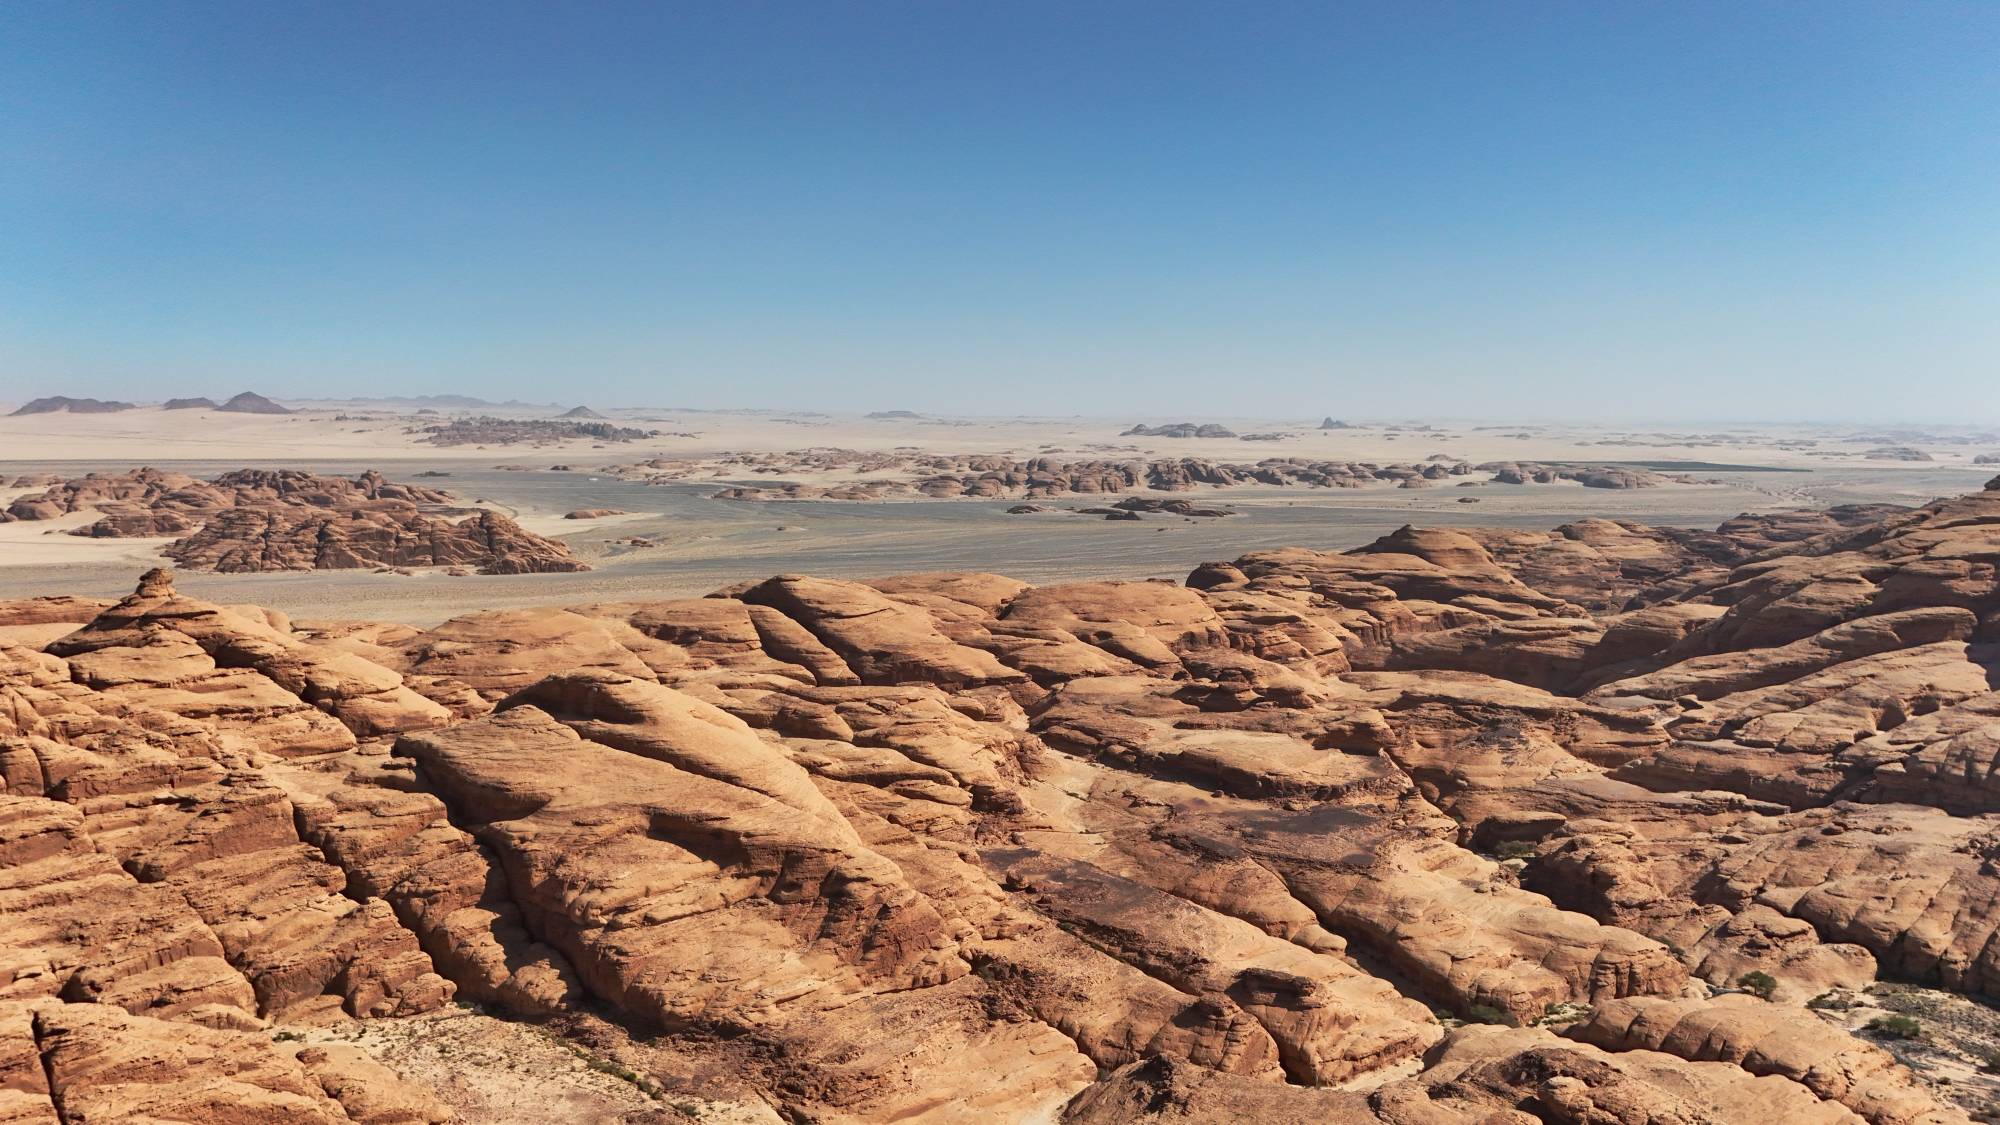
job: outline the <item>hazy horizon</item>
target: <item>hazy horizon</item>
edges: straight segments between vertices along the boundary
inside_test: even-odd
[[[1590,416],[1555,412],[1530,415],[1484,414],[1480,415],[1290,411],[1242,412],[1221,406],[1180,410],[1139,410],[1059,413],[989,409],[902,411],[922,418],[954,420],[1160,424],[1182,422],[1262,423],[1315,426],[1324,418],[1366,427],[1434,426],[1488,429],[1542,426],[1671,430],[1699,427],[1749,431],[1791,426],[1868,430],[1993,431],[1997,424],[1974,419],[1939,416],[1906,420],[1847,417],[1670,416],[1649,414],[1643,417]],[[453,413],[482,409],[567,411],[579,406],[616,413],[651,412],[855,418],[899,411],[894,405],[852,404],[836,409],[788,408],[748,404],[708,406],[669,402],[621,402],[599,399],[548,400],[488,399],[461,390],[370,395],[266,395],[283,403],[352,405],[378,402],[420,405],[434,403]],[[182,397],[180,388],[167,395],[141,396],[127,400],[139,408],[158,407],[168,397]],[[208,397],[219,403],[241,391],[259,392],[253,386],[217,393],[189,390],[187,396]],[[32,400],[21,397],[0,400],[0,409],[11,409]],[[482,405],[453,406],[442,401],[452,399],[477,399]],[[73,392],[68,398],[108,397]]]
[[[2000,423],[2000,11],[1975,4],[1402,5],[1026,4],[991,10],[923,5],[595,6],[20,3],[0,20],[0,400],[56,394],[134,400],[255,391],[280,399],[442,394],[594,405],[1158,419],[1341,417],[1715,425],[1759,419],[1849,425]]]

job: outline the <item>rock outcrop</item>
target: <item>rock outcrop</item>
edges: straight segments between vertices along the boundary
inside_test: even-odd
[[[419,431],[429,444],[444,446],[482,445],[549,444],[580,440],[603,442],[629,442],[659,435],[659,431],[617,426],[607,421],[586,421],[567,416],[559,420],[482,417],[456,419],[450,422],[422,427]]]
[[[143,467],[123,474],[93,474],[49,483],[43,492],[15,499],[0,516],[0,521],[57,519],[85,511],[101,513],[96,521],[69,533],[96,538],[180,537],[162,548],[162,554],[188,568],[226,572],[404,567],[460,566],[495,575],[589,570],[560,542],[530,533],[508,518],[490,510],[457,508],[450,492],[388,481],[372,470],[352,479],[290,470],[237,470],[208,481]]]
[[[1806,1002],[1887,979],[2000,1001],[2000,690],[2000,488],[1871,518],[1744,520],[1711,534],[1593,521],[1549,532],[1400,530],[1354,552],[1259,551],[1170,582],[1026,583],[970,572],[851,581],[780,575],[696,598],[473,613],[430,629],[322,622],[188,598],[160,571],[115,605],[47,599],[5,604],[0,642],[0,1105],[8,1120],[438,1121],[437,1099],[343,1043],[302,1045],[293,1029],[395,1021],[460,999],[540,1022],[667,1101],[739,1090],[794,1120],[1335,1121],[1946,1125],[1969,1121],[1979,1082],[1937,1083]]]
[[[1238,436],[1235,432],[1219,424],[1212,423],[1200,424],[1188,422],[1182,422],[1152,426],[1137,424],[1122,432],[1119,436],[1146,436],[1176,438],[1234,438]]]

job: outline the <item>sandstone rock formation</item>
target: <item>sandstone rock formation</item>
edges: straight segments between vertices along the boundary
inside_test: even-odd
[[[48,599],[0,605],[0,623],[62,625],[54,637],[0,644],[0,1103],[9,1120],[436,1121],[437,1101],[353,1052],[280,1038],[291,1027],[393,1020],[462,998],[618,1050],[615,1066],[670,1102],[735,1090],[790,1120],[1526,1123],[1965,1123],[1977,1084],[1938,1085],[1804,1004],[1824,991],[1893,978],[2000,1001],[2000,481],[1986,492],[1861,519],[1744,519],[1711,534],[1596,521],[1548,532],[1403,529],[1355,552],[1260,551],[1171,582],[1026,583],[970,572],[849,581],[782,575],[695,598],[472,613],[431,629],[311,621],[185,597],[158,571],[116,605]],[[1767,1000],[1737,990],[1752,972],[1770,976]]]
[[[453,507],[455,497],[442,490],[390,482],[372,470],[352,479],[288,470],[237,470],[206,482],[183,474],[142,467],[122,474],[99,474],[49,481],[44,491],[15,499],[0,516],[0,522],[56,519],[82,512],[98,511],[99,519],[69,533],[100,538],[181,536],[161,551],[187,568],[228,572],[383,567],[464,566],[495,574],[589,570],[560,542],[532,534],[499,513]]]

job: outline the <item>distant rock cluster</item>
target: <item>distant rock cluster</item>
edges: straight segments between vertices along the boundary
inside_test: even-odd
[[[531,443],[553,443],[583,439],[608,442],[628,442],[658,436],[660,431],[623,427],[603,421],[498,418],[489,416],[463,419],[426,426],[420,430],[429,444],[444,446],[475,445],[505,445]]]
[[[1065,496],[1252,486],[1330,488],[1357,488],[1390,484],[1414,490],[1485,471],[1500,483],[1553,483],[1571,480],[1593,488],[1642,488],[1689,479],[1632,467],[1496,462],[1476,467],[1441,454],[1417,464],[1386,464],[1301,457],[1273,457],[1250,463],[1220,462],[1199,458],[1069,460],[1050,456],[1028,459],[991,455],[944,455],[820,448],[776,453],[727,454],[713,459],[661,458],[630,464],[605,466],[605,471],[622,477],[663,483],[705,477],[835,474],[855,478],[824,484],[733,485],[714,494],[717,499],[744,500],[814,499],[863,501],[905,496],[984,499],[1046,499]]]
[[[1251,464],[1220,463],[1198,458],[1170,458],[1140,461],[1034,459],[1019,460],[1002,457],[937,455],[917,456],[844,455],[845,451],[810,451],[804,462],[790,462],[795,472],[806,464],[826,468],[852,463],[859,472],[901,471],[910,474],[898,479],[822,485],[736,486],[715,493],[717,499],[748,500],[816,499],[869,500],[901,495],[948,499],[1042,499],[1073,495],[1115,494],[1142,490],[1185,491],[1201,486],[1232,487],[1248,485],[1355,488],[1388,482],[1410,488],[1470,472],[1465,464],[1382,465],[1303,458],[1270,458]]]
[[[1234,438],[1238,436],[1234,431],[1218,424],[1200,424],[1184,422],[1154,426],[1138,424],[1122,432],[1119,436],[1144,436],[1174,438]]]
[[[1573,481],[1586,487],[1606,489],[1627,489],[1656,487],[1671,478],[1648,469],[1622,466],[1553,464],[1505,461],[1484,463],[1475,467],[1480,471],[1491,472],[1495,483],[1505,484],[1550,483]]]

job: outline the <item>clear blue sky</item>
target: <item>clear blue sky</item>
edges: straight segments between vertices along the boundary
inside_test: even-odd
[[[568,402],[1099,414],[2000,420],[2000,3],[1854,2],[1064,3],[203,3],[10,0],[0,13],[0,399],[60,390],[104,396],[459,392]]]

